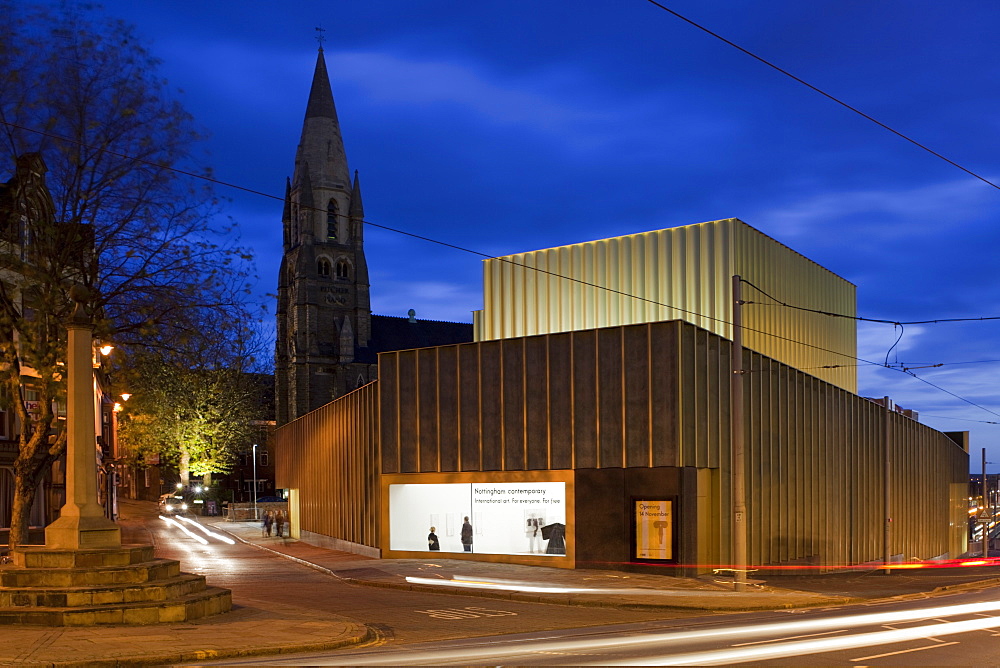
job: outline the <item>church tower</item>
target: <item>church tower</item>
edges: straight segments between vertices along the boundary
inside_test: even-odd
[[[371,380],[376,368],[366,353],[371,337],[371,318],[368,273],[363,244],[363,211],[357,171],[351,180],[322,46],[319,50],[291,180],[287,181],[283,217],[283,256],[279,272],[275,371],[278,426],[325,404]]]

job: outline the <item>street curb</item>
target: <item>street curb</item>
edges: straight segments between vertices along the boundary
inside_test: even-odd
[[[342,581],[350,583],[355,581],[339,576],[332,570],[305,560],[267,547],[247,540],[238,535],[227,530],[223,527],[213,523],[214,527],[221,530],[242,543],[284,558],[325,574]]]
[[[936,588],[931,591],[932,594],[937,593],[943,593],[967,589],[972,589],[991,586],[1000,584],[1000,578],[989,578],[991,579],[941,586]]]
[[[351,622],[350,625],[363,632],[348,638],[341,638],[335,641],[307,643],[295,645],[291,645],[250,648],[207,650],[195,650],[171,655],[145,655],[93,661],[46,662],[32,665],[41,665],[62,668],[116,668],[130,666],[158,666],[229,658],[270,656],[331,650],[357,645],[374,640],[376,636],[370,627]]]
[[[794,609],[832,605],[841,605],[861,602],[867,599],[846,597],[828,598],[821,601],[796,603],[747,604],[729,607],[713,607],[695,604],[687,605],[659,603],[631,602],[621,603],[607,600],[559,599],[559,594],[544,595],[497,591],[477,590],[444,586],[439,587],[415,584],[399,584],[390,582],[341,578],[345,582],[370,587],[401,590],[425,593],[434,593],[523,602],[553,604],[583,607],[608,608],[627,610],[693,610],[709,612],[741,612],[786,609]]]

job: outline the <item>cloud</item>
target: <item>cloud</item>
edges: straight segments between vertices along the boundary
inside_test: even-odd
[[[846,222],[849,227],[864,227],[865,235],[881,242],[904,239],[924,234],[939,234],[945,227],[953,233],[964,227],[981,223],[983,216],[998,209],[996,193],[985,184],[970,178],[911,188],[873,190],[829,191],[807,197],[772,208],[764,208],[753,215],[781,238],[790,239],[806,237],[829,227],[832,221]]]
[[[498,124],[524,124],[545,127],[590,121],[604,117],[600,111],[567,106],[541,90],[540,82],[492,80],[484,68],[470,62],[435,60],[416,60],[385,52],[363,51],[334,52],[327,56],[332,79],[351,82],[364,90],[377,105],[393,104],[409,107],[418,106],[452,105],[472,111],[481,117]],[[566,75],[554,74],[555,79]]]
[[[410,308],[414,309],[418,318],[423,319],[456,322],[472,322],[472,309],[480,307],[482,299],[478,286],[472,289],[468,286],[440,281],[400,281],[387,276],[379,276],[372,279],[373,286],[377,281],[378,291],[372,293],[372,312],[382,315],[404,316]]]

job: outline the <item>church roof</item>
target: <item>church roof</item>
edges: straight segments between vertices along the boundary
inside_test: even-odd
[[[405,317],[384,316],[372,314],[371,319],[371,339],[369,347],[358,350],[355,361],[372,364],[377,362],[377,353],[471,342],[473,341],[473,325],[469,323],[461,323],[415,319],[412,321]]]

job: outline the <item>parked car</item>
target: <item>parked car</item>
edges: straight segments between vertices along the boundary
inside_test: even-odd
[[[184,496],[176,493],[168,493],[160,496],[158,505],[160,513],[170,515],[183,513],[187,511],[189,506]]]

